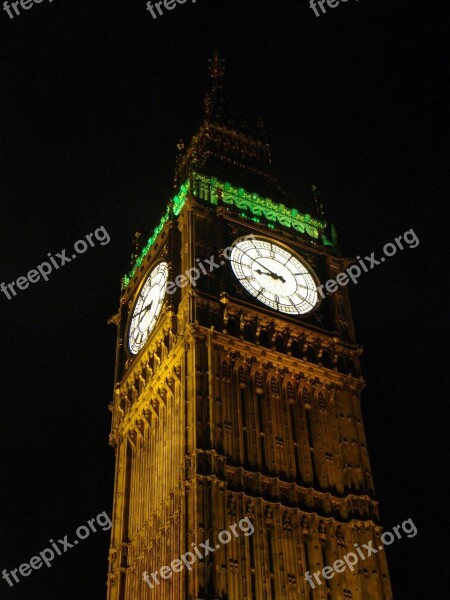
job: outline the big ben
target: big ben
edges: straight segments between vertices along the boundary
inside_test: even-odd
[[[119,312],[111,319],[118,327],[111,439],[116,455],[114,499],[107,600],[351,600],[392,600],[385,552],[380,552],[328,579],[311,584],[305,574],[317,572],[370,540],[377,547],[382,534],[359,401],[364,387],[360,364],[361,349],[356,342],[347,287],[324,296],[319,287],[343,271],[349,260],[340,255],[334,228],[326,222],[315,188],[311,193],[313,211],[287,205],[287,198],[273,172],[271,153],[262,125],[250,130],[229,108],[222,88],[223,62],[216,54],[210,62],[211,92],[206,96],[204,121],[188,146],[180,144],[175,177],[176,189],[150,239],[140,248],[138,239],[132,270],[123,280]],[[208,541],[213,546],[186,568],[169,569],[184,554]],[[244,520],[252,524],[251,536],[237,530],[227,544],[217,543],[219,533]],[[148,574],[160,572],[161,576],[148,585]]]

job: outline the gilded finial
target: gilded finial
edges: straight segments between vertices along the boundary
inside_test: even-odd
[[[211,91],[205,95],[204,101],[206,118],[210,118],[214,110],[220,114],[221,110],[221,103],[222,101],[221,96],[222,84],[221,80],[225,71],[225,60],[219,57],[217,50],[215,50],[212,58],[208,59],[209,65],[209,73],[212,80],[212,84]]]
[[[215,82],[223,76],[225,71],[225,60],[220,58],[218,54],[217,50],[215,50],[212,59],[207,59],[210,64],[209,71],[210,76],[215,80]]]
[[[318,186],[314,185],[311,186],[317,210],[321,218],[325,218],[325,213],[323,204],[321,200],[320,190],[319,192]]]
[[[131,262],[131,267],[133,267],[135,263],[141,252],[142,246],[141,233],[139,232],[135,232],[133,239],[132,247]]]

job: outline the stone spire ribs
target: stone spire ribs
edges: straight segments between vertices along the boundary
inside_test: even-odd
[[[223,91],[222,81],[225,70],[224,61],[215,53],[210,61],[209,72],[212,80],[211,91],[205,95],[205,117],[198,131],[186,148],[181,146],[175,174],[176,187],[187,180],[193,171],[211,175],[260,194],[281,200],[285,198],[285,194],[280,187],[274,173],[270,148],[266,140],[262,122],[260,121],[255,129],[250,128],[235,112]]]

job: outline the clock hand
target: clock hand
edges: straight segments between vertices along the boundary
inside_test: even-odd
[[[153,299],[149,304],[140,311],[133,316],[135,317],[141,314],[141,313],[146,311],[150,309],[153,303]]]
[[[257,269],[256,271],[255,269],[255,272],[261,275],[264,274],[264,275],[268,275],[272,277],[273,275],[269,272],[266,273],[266,272],[261,271],[261,269]]]
[[[278,279],[282,281],[282,283],[285,283],[286,281],[283,277],[277,274],[273,274],[272,276],[274,279]]]
[[[257,273],[262,274],[267,274],[271,277],[276,280],[281,280],[284,284],[285,282],[285,278],[271,271],[270,270],[269,268],[261,264],[258,260],[254,259],[253,258],[254,261],[268,271],[268,273],[262,273],[258,270],[256,270]]]
[[[268,269],[269,268],[265,266],[256,259],[253,259],[253,261],[257,263],[259,265],[265,269],[267,269],[268,272],[269,270],[269,274],[273,275],[273,273]]]

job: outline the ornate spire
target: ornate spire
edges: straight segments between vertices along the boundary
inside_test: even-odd
[[[223,103],[222,90],[222,79],[225,72],[225,60],[219,57],[217,50],[215,50],[212,58],[208,59],[209,65],[209,72],[212,82],[211,92],[206,94],[204,102],[205,104],[206,119],[210,119],[214,113],[221,118],[223,112],[222,101]]]
[[[208,59],[209,64],[210,62],[209,72],[212,79],[217,84],[218,80],[223,77],[225,70],[225,60],[219,57],[217,50],[215,50],[212,59]]]
[[[135,232],[133,239],[132,246],[131,263],[131,268],[133,267],[142,250],[142,244],[141,233],[139,232]]]
[[[221,58],[216,50],[208,61],[209,65],[208,71],[211,78],[211,88],[205,96],[205,116],[202,124],[186,148],[179,145],[179,158],[176,165],[175,176],[175,186],[177,187],[188,178],[193,171],[210,174],[269,197],[280,197],[284,195],[274,176],[270,149],[261,119],[256,128],[248,126],[236,111],[223,89],[223,79],[225,71],[225,60]]]
[[[320,218],[325,219],[325,214],[324,207],[322,202],[321,195],[319,189],[316,185],[312,185],[311,188],[313,193],[315,204],[316,209],[318,214]]]

